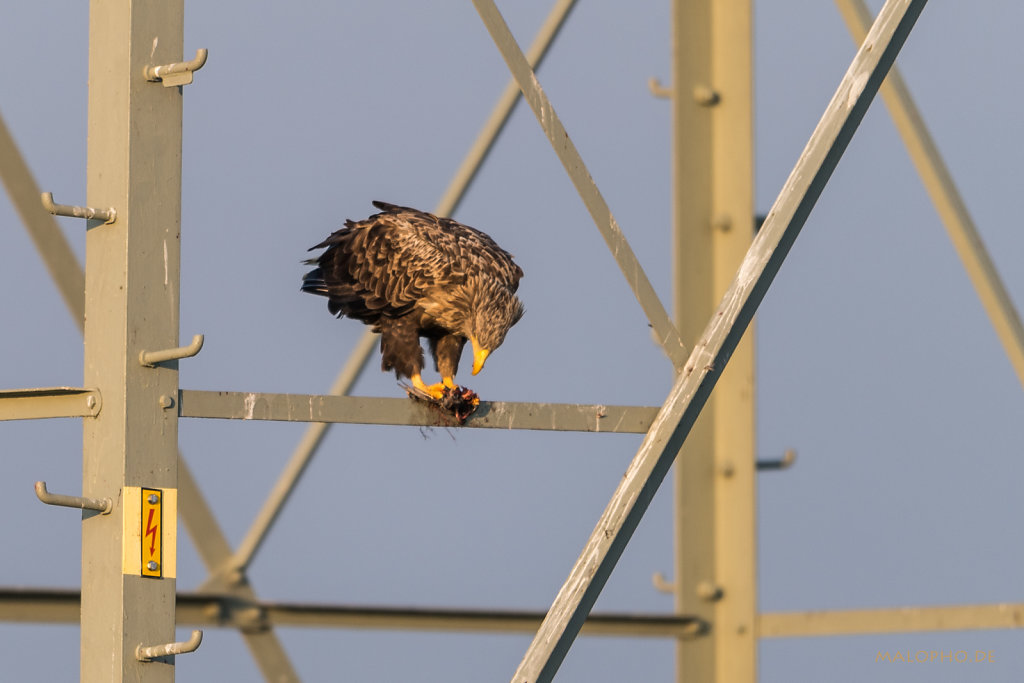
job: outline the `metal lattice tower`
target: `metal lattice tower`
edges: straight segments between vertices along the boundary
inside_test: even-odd
[[[758,638],[868,632],[1017,626],[1015,611],[989,606],[779,614],[758,614],[756,598],[755,469],[781,466],[755,461],[753,338],[743,333],[863,116],[880,87],[1014,366],[1024,383],[1024,330],[898,74],[882,85],[925,0],[889,0],[869,31],[870,16],[859,0],[838,0],[860,49],[772,209],[754,238],[751,37],[750,0],[674,2],[674,74],[670,89],[652,88],[672,97],[675,173],[674,311],[663,306],[534,74],[575,0],[558,0],[528,53],[522,53],[492,0],[473,2],[514,77],[437,207],[438,214],[452,215],[522,92],[607,243],[677,376],[662,407],[513,403],[486,403],[466,427],[628,432],[647,435],[548,613],[301,606],[262,602],[248,582],[246,571],[332,423],[431,425],[437,418],[408,400],[347,397],[374,345],[374,335],[364,334],[327,396],[199,391],[178,387],[178,361],[200,352],[202,336],[180,347],[178,322],[182,96],[207,57],[203,49],[188,63],[183,59],[183,3],[94,2],[90,22],[89,155],[86,207],[59,206],[44,196],[48,212],[89,219],[84,273],[54,222],[40,207],[38,190],[7,131],[0,126],[0,173],[77,322],[87,320],[83,387],[0,391],[1,419],[80,416],[85,427],[82,496],[56,496],[36,486],[43,502],[82,508],[82,592],[6,589],[0,598],[0,618],[21,619],[24,612],[66,622],[82,620],[82,681],[174,680],[174,654],[196,649],[201,635],[173,644],[175,623],[238,627],[267,680],[298,680],[273,626],[304,625],[537,632],[512,680],[550,681],[579,631],[676,638],[679,680],[755,681]],[[177,447],[179,418],[307,421],[311,424],[239,547],[231,549]],[[675,615],[590,615],[590,610],[663,479],[676,458],[676,575],[662,586],[676,594]],[[194,541],[210,576],[197,594],[176,594],[175,573],[178,514]]]

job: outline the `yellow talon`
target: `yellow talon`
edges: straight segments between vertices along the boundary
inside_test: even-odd
[[[453,377],[447,376],[442,378],[442,385],[449,388],[454,389],[456,386],[454,382]]]
[[[440,399],[444,396],[445,386],[443,383],[437,383],[427,386],[427,390],[433,398]]]
[[[436,399],[442,398],[444,393],[444,383],[439,383],[431,385],[426,385],[419,374],[415,374],[410,378],[414,387]]]

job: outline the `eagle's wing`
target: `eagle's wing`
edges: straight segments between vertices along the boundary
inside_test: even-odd
[[[486,276],[500,281],[514,293],[523,274],[522,270],[514,261],[512,255],[501,248],[485,233],[448,218],[438,219],[443,229],[443,239],[450,242],[450,247],[446,249],[458,269],[469,274]]]
[[[410,208],[373,200],[373,205],[383,212],[370,218],[395,221],[408,230],[402,237],[410,253],[421,259],[431,259],[430,269],[441,267],[441,276],[434,282],[441,286],[461,283],[467,276],[484,275],[499,280],[515,292],[524,272],[514,261],[512,255],[497,245],[489,235],[455,220]]]
[[[444,231],[434,216],[413,210],[387,205],[388,209],[361,222],[347,221],[345,227],[311,249],[327,248],[319,258],[310,262],[320,266],[306,276],[302,289],[329,297],[329,307],[332,313],[345,315],[373,323],[382,316],[395,317],[410,311],[427,292],[436,288],[445,289],[465,281],[465,274],[445,246]]]

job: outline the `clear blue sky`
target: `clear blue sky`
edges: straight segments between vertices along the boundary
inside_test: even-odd
[[[758,444],[764,458],[794,447],[801,453],[795,469],[759,475],[759,602],[764,611],[1024,601],[1020,531],[1024,394],[881,103],[874,104],[763,304],[758,317]],[[305,251],[348,218],[364,218],[373,198],[432,209],[509,76],[471,2],[246,3],[228,1],[187,6],[185,50],[208,47],[211,56],[185,97],[181,338],[206,334],[203,353],[181,364],[182,388],[324,393],[363,327],[329,317],[321,300],[298,293]],[[547,608],[641,439],[633,436],[335,426],[250,571],[252,584],[263,599],[349,604]],[[670,366],[651,341],[647,323],[530,111],[521,106],[457,215],[513,252],[526,272],[520,292],[529,311],[472,385],[488,399],[660,405],[671,383]],[[649,95],[647,78],[670,79],[670,2],[579,3],[539,77],[643,265],[666,302],[670,293],[670,105]],[[1019,91],[1021,4],[935,1],[927,7],[898,62],[1014,299],[1024,305],[1024,240],[1019,217],[1024,101]],[[2,10],[8,30],[0,47],[0,109],[42,188],[69,204],[85,196],[87,4],[38,0]],[[769,208],[855,51],[831,2],[756,2],[757,209]],[[0,424],[4,452],[0,492],[0,585],[78,587],[81,548],[77,515],[36,503],[31,482],[44,478],[56,492],[81,490],[81,427],[75,419]],[[762,681],[1018,681],[1024,668],[1022,633],[1005,631],[764,641],[759,650]],[[508,681],[529,637],[282,629],[279,634],[304,681]],[[81,384],[82,342],[5,195],[0,195],[0,278],[6,334],[0,335],[0,388]],[[302,425],[182,420],[182,449],[232,543],[240,541],[304,429]],[[651,588],[652,572],[671,574],[671,488],[663,487],[597,604],[597,610],[669,612],[672,599]],[[558,681],[673,681],[674,647],[669,641],[581,638],[564,663]],[[75,680],[78,668],[78,627],[0,624],[0,679],[24,681]],[[260,679],[240,637],[232,630],[208,629],[200,651],[177,659],[180,681],[250,681]],[[995,651],[993,665],[875,664],[878,650],[958,649]],[[520,43],[528,44],[549,8],[547,0],[499,3]],[[185,533],[181,533],[178,588],[192,590],[206,577]],[[358,395],[400,396],[393,377],[378,372],[376,358],[355,389]],[[84,256],[84,225],[60,219],[80,257]]]

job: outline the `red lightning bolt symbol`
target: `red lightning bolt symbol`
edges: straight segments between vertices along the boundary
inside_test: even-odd
[[[150,550],[150,555],[154,554],[157,539],[158,525],[154,525],[153,521],[155,509],[151,507],[149,514],[146,528],[145,537],[152,536]]]

